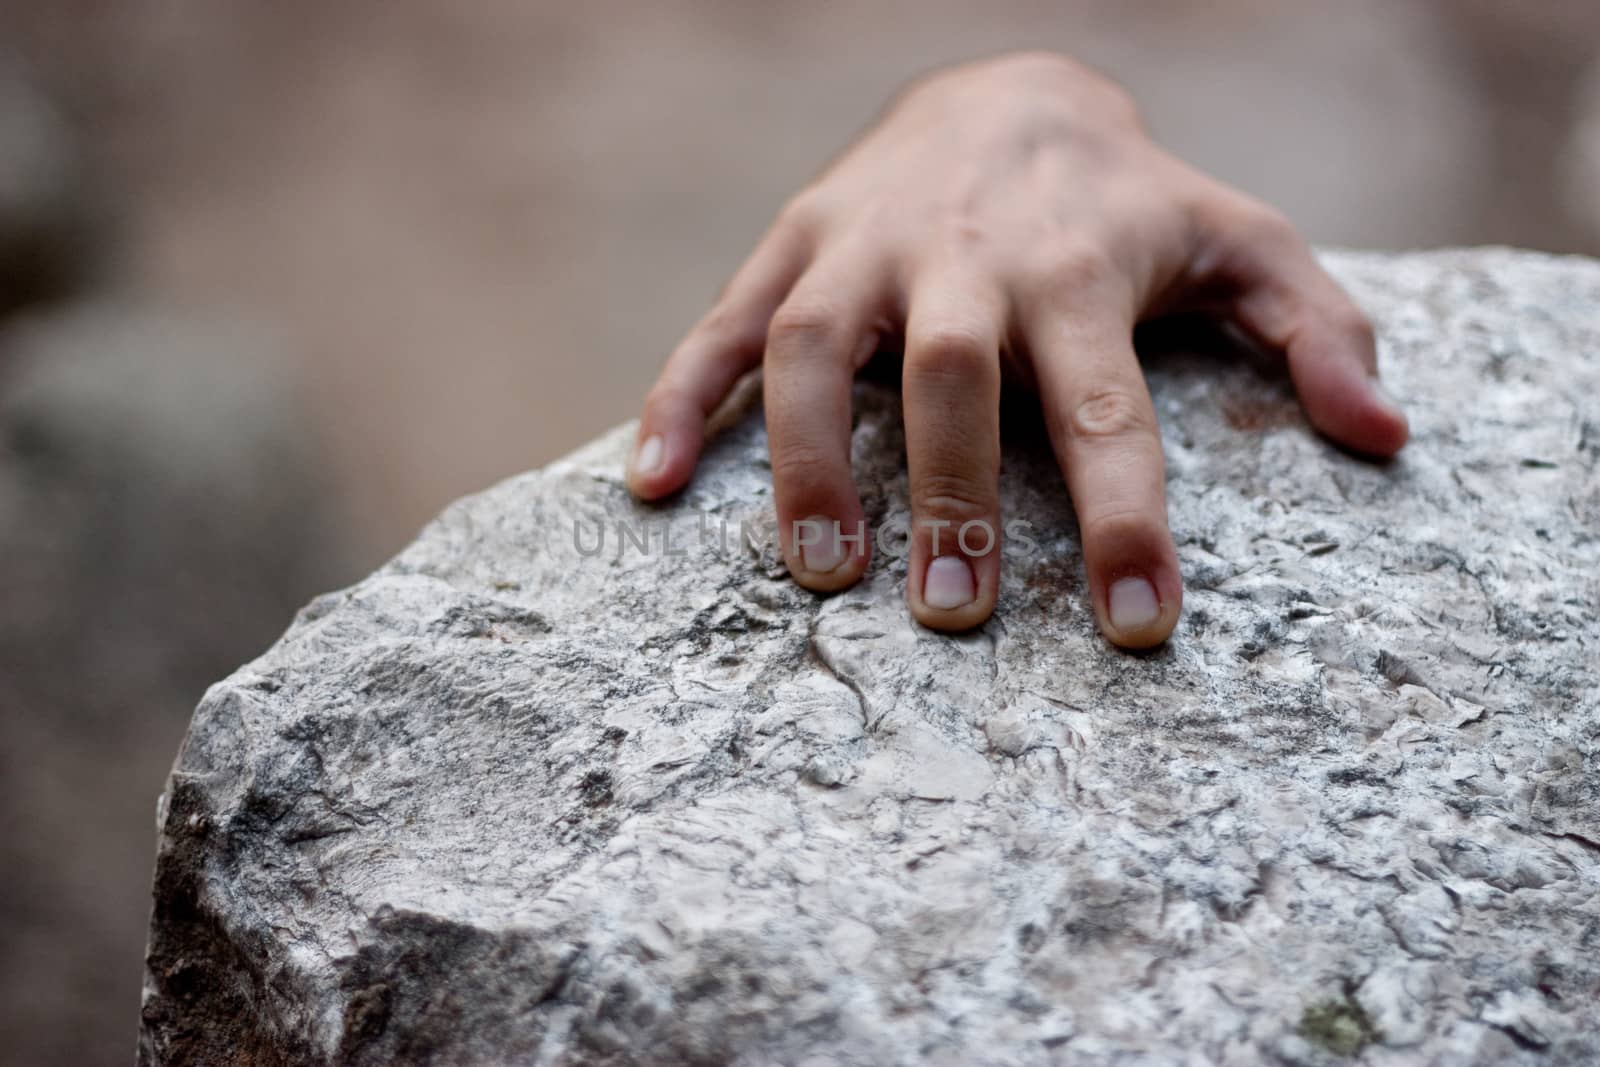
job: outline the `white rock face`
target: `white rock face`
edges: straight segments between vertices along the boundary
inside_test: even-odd
[[[318,599],[269,653],[208,692],[165,794],[140,1051],[142,1063],[743,1064],[1326,1063],[1596,1063],[1600,1048],[1600,264],[1498,250],[1399,256],[1331,254],[1330,263],[1379,323],[1387,379],[1412,414],[1414,443],[1385,467],[1350,458],[1310,432],[1283,380],[1218,356],[1160,354],[1147,364],[1167,446],[1170,510],[1186,581],[1185,617],[1170,643],[1150,655],[1119,653],[1095,634],[1068,498],[1038,438],[1018,432],[1005,455],[1004,500],[1036,545],[1010,540],[999,612],[981,631],[955,639],[916,628],[903,605],[904,563],[883,552],[860,587],[822,599],[791,585],[774,555],[738,546],[739,523],[770,531],[770,492],[760,418],[750,415],[719,438],[691,489],[665,508],[632,504],[619,477],[629,429],[450,508],[393,562],[355,588]],[[854,456],[869,514],[880,523],[907,511],[902,442],[894,391],[861,384]],[[649,553],[616,539],[617,523],[652,524]]]

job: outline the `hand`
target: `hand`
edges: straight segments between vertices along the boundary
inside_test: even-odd
[[[1006,372],[1035,388],[1078,517],[1095,612],[1106,638],[1124,647],[1156,646],[1171,633],[1181,610],[1181,575],[1166,519],[1163,459],[1154,410],[1130,338],[1137,321],[1173,312],[1203,310],[1225,314],[1266,347],[1282,351],[1309,421],[1333,440],[1357,452],[1387,457],[1405,444],[1407,420],[1377,386],[1373,329],[1281,215],[1186,166],[1150,141],[1127,94],[1106,79],[1063,57],[1029,52],[937,72],[904,90],[874,127],[786,206],[711,309],[674,351],[647,399],[628,478],[636,495],[656,499],[685,485],[701,450],[706,419],[744,373],[761,363],[780,543],[795,581],[820,592],[851,586],[867,567],[872,537],[841,543],[864,519],[849,460],[851,379],[887,336],[904,336],[903,401],[913,513],[908,598],[915,619],[937,630],[966,630],[990,617],[998,592],[1000,387]],[[996,534],[993,547],[975,526],[964,552],[952,533],[974,519]]]

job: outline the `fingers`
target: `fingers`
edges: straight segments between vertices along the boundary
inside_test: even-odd
[[[627,472],[628,487],[642,499],[655,499],[677,491],[689,480],[703,445],[706,420],[742,375],[760,363],[771,316],[805,266],[809,243],[799,228],[779,222],[729,282],[719,300],[675,349],[647,398]]]
[[[773,316],[768,333],[764,370],[764,398],[780,543],[793,578],[805,587],[829,592],[855,583],[868,564],[870,541],[850,465],[851,389],[857,358],[882,311],[888,274],[869,250],[858,245],[827,252],[806,272]]]
[[[1317,262],[1311,250],[1284,218],[1251,202],[1229,201],[1212,224],[1222,252],[1217,258],[1219,271],[1239,294],[1232,308],[1239,323],[1261,343],[1284,352],[1295,388],[1313,425],[1338,443],[1354,451],[1383,458],[1395,454],[1407,442],[1407,418],[1378,382],[1374,332],[1367,318]]]
[[[938,630],[961,631],[983,623],[994,611],[999,586],[1001,521],[998,486],[1000,458],[999,411],[1001,384],[999,349],[1004,310],[1000,298],[978,279],[955,270],[936,270],[918,281],[910,300],[903,374],[904,415],[912,513],[911,554],[907,594],[913,616],[922,624]]]
[[[1079,314],[1055,307],[1042,311],[1030,326],[1028,339],[1038,377],[1045,419],[1077,513],[1094,608],[1102,631],[1110,641],[1127,648],[1152,647],[1168,638],[1181,611],[1181,576],[1166,517],[1163,455],[1154,411],[1131,341],[1131,324],[1085,293]]]

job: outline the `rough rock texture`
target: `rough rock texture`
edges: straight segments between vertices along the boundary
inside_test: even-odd
[[[1387,376],[1413,416],[1414,444],[1387,467],[1352,460],[1309,432],[1283,380],[1217,356],[1165,354],[1148,363],[1168,452],[1170,509],[1187,585],[1185,616],[1171,643],[1148,656],[1118,653],[1094,634],[1069,506],[1047,454],[1025,434],[1007,451],[1004,498],[1038,546],[1011,541],[999,612],[980,632],[954,639],[915,628],[902,606],[903,564],[883,555],[858,589],[821,599],[790,585],[771,553],[735,547],[738,523],[771,524],[760,419],[734,422],[688,493],[666,509],[631,504],[618,477],[628,430],[452,507],[397,559],[357,587],[316,600],[270,652],[207,693],[165,795],[140,1055],[152,1063],[933,1063],[1144,1062],[1582,1063],[1600,1060],[1600,514],[1600,264],[1499,251],[1329,258],[1380,325]],[[904,515],[906,488],[893,392],[862,384],[854,454],[870,515]],[[615,538],[618,521],[655,523],[649,554]]]

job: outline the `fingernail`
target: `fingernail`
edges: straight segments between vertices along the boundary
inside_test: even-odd
[[[645,475],[654,474],[661,465],[664,452],[663,438],[659,435],[650,435],[637,448],[632,466],[635,474]]]
[[[808,571],[819,574],[834,571],[845,561],[846,555],[837,534],[838,528],[835,520],[819,515],[813,515],[799,525],[803,529],[796,531],[803,536],[806,543],[798,545],[798,552],[803,567]]]
[[[1109,613],[1112,626],[1120,632],[1127,633],[1142,629],[1154,622],[1160,616],[1160,606],[1156,589],[1150,581],[1143,577],[1128,577],[1117,580],[1112,586],[1109,595]]]
[[[954,609],[972,602],[976,595],[974,574],[968,563],[959,556],[941,556],[931,561],[927,567],[923,587],[923,600],[930,607],[940,610]]]

